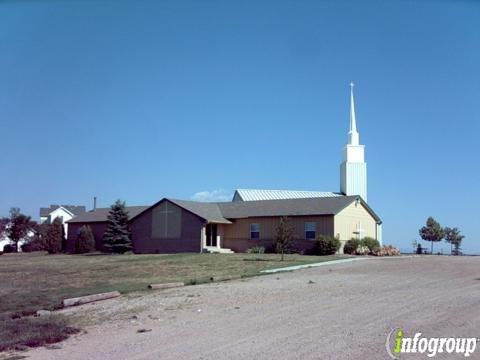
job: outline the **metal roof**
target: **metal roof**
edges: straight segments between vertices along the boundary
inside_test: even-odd
[[[271,190],[249,189],[237,189],[232,200],[233,201],[248,201],[271,200],[289,199],[310,198],[327,198],[345,196],[340,193],[329,192],[311,191],[285,190]]]
[[[106,222],[108,215],[110,211],[110,208],[98,208],[93,211],[89,211],[76,216],[66,223],[72,223],[95,222]],[[150,207],[148,206],[127,206],[125,209],[127,210],[129,219],[131,219],[141,212]]]

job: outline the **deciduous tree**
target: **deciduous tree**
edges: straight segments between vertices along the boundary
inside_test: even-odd
[[[451,254],[455,255],[459,255],[462,241],[464,239],[464,235],[461,235],[459,229],[455,227],[453,228],[445,227],[444,231],[445,235],[445,241],[451,244]]]
[[[419,234],[423,240],[431,242],[431,252],[433,255],[433,242],[438,242],[443,239],[445,235],[444,230],[440,225],[433,217],[429,217],[426,222],[426,226],[424,226],[419,230]]]
[[[290,223],[287,217],[282,217],[278,226],[276,229],[276,234],[274,239],[274,243],[275,251],[281,254],[281,261],[285,260],[284,259],[284,254],[290,251],[292,244],[294,236],[294,228]]]
[[[15,251],[18,251],[18,243],[23,240],[27,239],[30,232],[35,228],[36,222],[31,220],[31,217],[25,215],[21,213],[19,208],[12,207],[10,210],[10,218],[3,218],[0,225],[0,232],[3,232],[3,235],[9,238],[9,239],[13,244]]]

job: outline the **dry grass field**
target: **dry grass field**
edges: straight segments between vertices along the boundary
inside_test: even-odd
[[[280,256],[275,254],[184,254],[162,255],[48,255],[44,253],[31,253],[27,254],[7,254],[0,256],[0,299],[0,351],[10,347],[42,344],[42,338],[31,339],[42,332],[47,338],[44,343],[63,339],[62,334],[74,331],[61,319],[51,316],[44,318],[25,317],[40,309],[52,310],[59,307],[64,298],[73,297],[115,290],[125,293],[147,290],[147,284],[181,281],[190,284],[207,283],[212,276],[241,276],[245,277],[258,275],[261,270],[298,264],[304,264],[338,259],[338,256],[315,256],[287,255],[284,262],[280,261]],[[20,333],[32,335],[19,337]],[[13,338],[20,339],[13,342]]]

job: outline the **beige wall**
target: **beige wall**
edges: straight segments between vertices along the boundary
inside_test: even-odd
[[[260,224],[260,239],[274,239],[276,232],[276,227],[279,225],[280,217],[261,217],[255,218],[250,218],[238,219],[232,220],[233,224],[219,227],[219,233],[226,238],[235,239],[248,239],[250,236],[250,224],[255,223]],[[287,217],[295,229],[295,239],[305,239],[304,227],[305,222],[317,222],[317,234],[333,235],[334,225],[333,216],[303,216],[293,217]]]
[[[273,251],[273,240],[276,234],[276,229],[280,221],[280,217],[259,217],[255,218],[248,218],[232,220],[232,224],[218,226],[218,233],[221,237],[221,247],[229,248],[236,252],[244,252],[254,246],[263,246],[269,251]],[[305,222],[317,222],[317,234],[333,235],[333,229],[334,223],[333,216],[302,216],[294,217],[288,217],[291,224],[295,229],[293,249],[300,253],[306,253],[311,250],[314,245],[314,241],[310,240],[305,240]],[[250,239],[250,224],[255,223],[260,224],[260,239]]]
[[[359,235],[355,233],[359,228],[364,230],[361,233],[361,237],[371,237],[377,240],[376,222],[372,215],[368,212],[364,206],[360,203],[353,202],[334,217],[334,236],[338,236],[340,240],[345,241],[357,236]]]

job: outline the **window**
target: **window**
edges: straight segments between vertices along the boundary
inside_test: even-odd
[[[250,226],[250,238],[253,239],[259,239],[260,237],[260,224],[256,223],[252,223]]]
[[[305,222],[305,239],[310,240],[314,240],[316,237],[316,223],[314,222]]]

